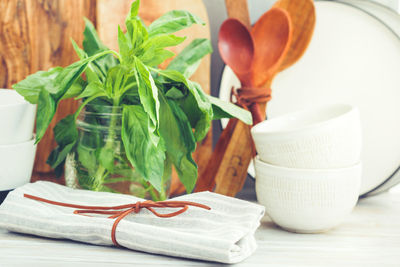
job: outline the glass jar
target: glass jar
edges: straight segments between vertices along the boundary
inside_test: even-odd
[[[156,201],[168,198],[171,176],[171,165],[166,165],[164,169],[163,186],[161,193],[155,189],[136,171],[127,158],[121,137],[122,107],[117,106],[93,105],[87,104],[77,119],[78,139],[74,148],[67,156],[65,167],[65,175],[66,185],[70,187],[98,191],[104,191],[130,194],[142,198],[155,200]]]

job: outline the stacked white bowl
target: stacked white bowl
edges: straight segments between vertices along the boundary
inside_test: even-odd
[[[295,232],[304,233],[312,233],[323,232],[337,226],[352,211],[358,199],[361,181],[361,128],[358,108],[343,104],[337,104],[318,108],[310,109],[267,120],[253,127],[252,134],[258,154],[255,160],[256,176],[256,190],[258,201],[265,206],[268,214],[275,223],[284,229]]]
[[[28,102],[14,90],[4,89],[0,89],[0,203],[3,201],[8,191],[29,182],[31,178],[36,149],[33,131],[36,109],[36,105],[33,105]]]

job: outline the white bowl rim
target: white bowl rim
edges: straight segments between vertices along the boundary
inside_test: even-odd
[[[0,102],[0,108],[4,108],[16,106],[30,105],[34,105],[29,102],[21,95],[15,90],[13,89],[0,88],[0,95],[4,94],[8,95],[13,96],[14,101],[13,103],[1,104]]]
[[[310,108],[304,109],[266,120],[252,127],[251,131],[252,135],[276,135],[289,134],[295,132],[299,132],[312,129],[317,129],[324,125],[328,124],[341,119],[349,114],[353,112],[358,112],[358,108],[355,106],[347,104],[334,104],[322,106],[314,108]],[[342,108],[345,110],[339,114],[339,115],[315,122],[310,123],[302,126],[289,128],[285,128],[276,130],[272,129],[265,128],[266,123],[268,125],[277,121],[286,120],[294,117],[294,116],[298,117],[306,115],[312,113],[318,113],[322,111],[328,110],[334,108]]]
[[[0,149],[15,147],[21,146],[30,145],[35,142],[36,138],[36,134],[32,134],[32,138],[30,140],[23,142],[19,143],[7,144],[0,145]]]
[[[312,173],[328,173],[341,172],[361,167],[361,161],[359,161],[355,164],[350,166],[339,168],[318,169],[295,168],[291,168],[275,165],[270,164],[263,161],[259,159],[259,156],[254,157],[255,165],[259,164],[262,166],[279,171],[291,172]]]

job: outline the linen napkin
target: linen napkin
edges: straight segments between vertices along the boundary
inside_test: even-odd
[[[135,250],[158,254],[226,263],[237,263],[250,256],[257,247],[254,234],[260,224],[260,220],[264,214],[264,207],[253,203],[209,192],[201,192],[177,197],[170,200],[189,201],[196,202],[209,206],[211,210],[190,206],[187,211],[177,216],[169,218],[161,218],[156,216],[148,210],[143,209],[138,213],[132,213],[120,221],[116,230],[116,239],[121,246]],[[22,195],[28,194],[55,201],[75,204],[95,206],[113,206],[133,203],[144,200],[133,196],[103,192],[73,189],[50,182],[40,181],[22,186],[11,192],[0,207],[0,227],[11,231],[30,234],[52,238],[67,239],[101,245],[113,245],[111,238],[111,230],[114,220],[101,215],[85,216],[73,214],[74,208],[62,207],[26,198]],[[160,213],[167,213],[177,211],[172,208],[155,208]]]

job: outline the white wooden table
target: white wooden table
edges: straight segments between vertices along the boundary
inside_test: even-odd
[[[330,266],[349,266],[353,267],[384,266],[400,266],[400,192],[384,194],[366,199],[361,200],[349,218],[339,227],[324,234],[296,234],[283,231],[272,224],[268,217],[264,218],[261,226],[256,234],[259,246],[258,250],[249,258],[236,266]],[[0,229],[0,266],[109,266],[216,266],[216,263],[193,261],[149,254],[122,249],[89,245],[64,240],[62,241],[11,233]]]

